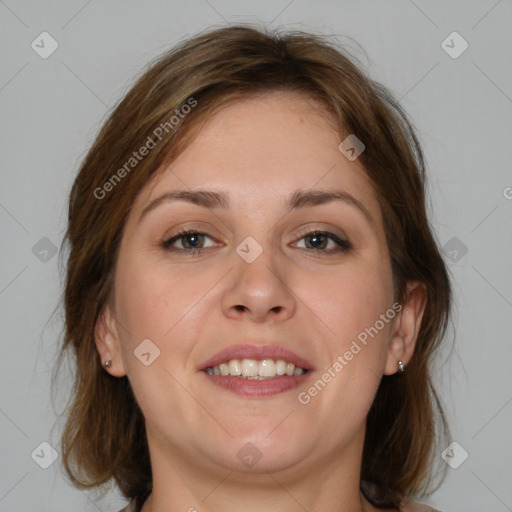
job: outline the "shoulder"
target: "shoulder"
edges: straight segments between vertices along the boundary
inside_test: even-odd
[[[411,499],[407,497],[400,505],[400,511],[403,512],[441,512],[439,510]]]

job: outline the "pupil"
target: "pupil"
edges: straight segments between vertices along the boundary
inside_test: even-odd
[[[191,234],[187,235],[187,241],[189,244],[190,246],[190,239],[196,239],[196,244],[198,241],[197,239],[198,235],[196,234]],[[193,242],[192,242],[191,246],[195,247],[195,243]]]
[[[313,242],[312,245],[315,247],[319,247],[317,246],[322,245],[320,239],[323,236],[318,234],[316,235],[311,235],[310,239],[314,241],[315,240],[317,240],[317,243]]]

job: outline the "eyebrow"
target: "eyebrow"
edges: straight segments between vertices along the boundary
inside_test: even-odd
[[[139,218],[139,222],[150,212],[162,204],[181,200],[210,209],[228,209],[230,205],[229,197],[228,193],[209,190],[178,190],[165,193],[152,201],[144,208]],[[314,190],[304,190],[292,193],[286,204],[287,211],[321,205],[336,201],[340,201],[353,207],[363,214],[369,223],[373,225],[374,221],[368,210],[357,198],[345,191],[339,190],[330,191]]]

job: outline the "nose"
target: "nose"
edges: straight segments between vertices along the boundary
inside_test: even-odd
[[[238,254],[234,252],[234,268],[228,275],[229,282],[222,297],[222,307],[225,315],[230,318],[240,320],[248,319],[257,323],[285,321],[294,315],[297,307],[296,297],[291,289],[290,283],[292,270],[289,263],[279,258],[279,254],[267,245],[256,259],[250,263]]]

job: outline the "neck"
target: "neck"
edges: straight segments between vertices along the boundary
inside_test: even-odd
[[[242,509],[246,512],[260,512],[263,504],[266,511],[293,512],[300,510],[315,512],[330,510],[349,512],[369,512],[375,510],[360,493],[360,466],[364,437],[363,432],[344,448],[315,460],[313,453],[290,467],[275,469],[261,466],[259,471],[255,471],[256,466],[250,471],[242,472],[220,466],[203,458],[201,466],[197,463],[199,458],[186,453],[173,452],[158,443],[148,435],[153,476],[153,491],[142,508],[142,512],[166,512],[173,510],[192,512],[234,512]]]

